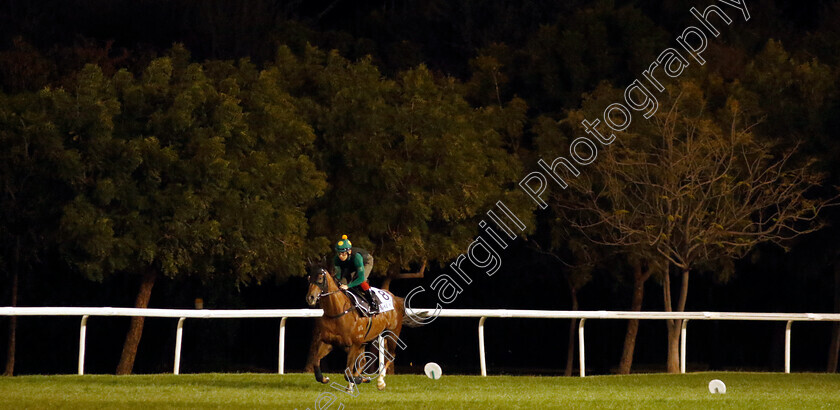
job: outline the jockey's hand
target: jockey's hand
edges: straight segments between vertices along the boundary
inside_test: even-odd
[[[343,290],[347,290],[348,288],[348,286],[344,284],[340,285],[340,288]]]

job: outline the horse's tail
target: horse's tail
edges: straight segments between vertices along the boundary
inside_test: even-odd
[[[404,298],[399,297],[395,297],[396,301],[396,308],[402,312],[402,325],[412,328],[420,327],[429,323],[434,320],[434,318],[430,319],[430,313],[424,310],[415,313],[414,311],[406,306]]]
[[[409,309],[405,309],[402,322],[404,326],[412,328],[420,327],[429,323],[435,319],[429,319],[431,315],[427,311],[423,311],[416,313]]]
[[[425,311],[419,314],[415,314],[406,312],[403,318],[403,325],[412,328],[414,328],[426,325],[429,321]]]

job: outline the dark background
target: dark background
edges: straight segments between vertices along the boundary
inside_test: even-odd
[[[142,64],[177,42],[184,44],[195,60],[248,58],[257,63],[271,58],[278,44],[301,50],[307,42],[326,49],[337,49],[350,60],[370,55],[385,75],[422,63],[439,73],[467,79],[470,71],[469,61],[479,49],[500,41],[513,48],[522,47],[541,25],[562,24],[566,16],[592,3],[588,1],[251,1],[247,2],[119,0],[60,1],[0,1],[0,48],[10,50],[21,40],[62,62],[55,75],[71,69],[74,60],[62,57],[62,48],[83,45],[108,46],[109,57],[125,56],[125,65]],[[837,249],[837,229],[830,227],[799,242],[789,254],[769,245],[736,264],[737,275],[727,283],[719,283],[707,275],[693,275],[686,310],[749,312],[833,312],[833,267],[822,256]],[[780,39],[788,50],[837,66],[839,7],[834,1],[785,2],[780,1],[750,1],[751,21],[737,21],[716,40],[753,53],[769,38]],[[181,372],[276,372],[279,319],[186,320]],[[571,303],[557,263],[530,250],[520,240],[503,255],[503,269],[491,278],[474,275],[474,281],[450,308],[569,309]],[[688,370],[783,370],[784,322],[751,322],[697,321],[688,324]],[[489,373],[559,374],[565,367],[569,322],[558,320],[487,319],[485,332]],[[59,262],[47,260],[21,283],[19,306],[132,306],[138,279],[118,276],[96,284],[68,274]],[[305,279],[292,278],[285,282],[220,290],[207,288],[191,279],[159,281],[149,307],[191,308],[196,297],[204,298],[206,309],[304,308]],[[439,362],[447,373],[478,373],[477,320],[440,318],[423,329],[405,329],[402,338],[409,347],[397,355],[398,372],[419,372],[427,361]],[[76,373],[79,318],[21,317],[19,321],[16,373]],[[91,318],[88,323],[86,373],[112,373],[117,363],[129,318]],[[146,323],[135,367],[136,374],[172,371],[176,320],[149,318]],[[586,326],[588,373],[609,374],[618,364],[626,323],[612,320],[589,320]],[[794,371],[824,371],[831,329],[829,323],[796,323],[793,327],[792,364]],[[580,310],[628,310],[630,286],[613,278],[627,267],[616,266],[612,272],[603,269],[579,292]],[[641,0],[606,2],[611,8],[634,7],[668,34],[668,45],[690,23],[689,6],[705,7],[706,2],[670,2]],[[665,371],[666,329],[661,321],[642,321],[637,344],[633,371]],[[292,318],[287,321],[286,371],[303,370],[313,320]],[[574,89],[554,99],[540,95],[540,86],[523,81],[510,86],[538,112],[553,112],[580,98]],[[427,288],[441,270],[432,268],[423,280],[394,281],[391,291],[401,296],[420,283]],[[586,89],[605,79],[623,85],[638,74],[627,67],[610,67],[608,78],[593,78]],[[643,310],[662,310],[662,287],[649,280]],[[344,355],[334,353],[324,361],[327,372],[338,372],[344,368]],[[0,290],[4,306],[9,297],[7,287]],[[827,214],[828,221],[838,221],[837,211]],[[537,228],[536,238],[548,234]],[[829,179],[837,181],[836,170]]]

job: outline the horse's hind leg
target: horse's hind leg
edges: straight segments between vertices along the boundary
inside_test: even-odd
[[[403,343],[402,349],[406,348],[405,347],[404,342],[400,341],[399,338],[401,331],[402,326],[402,322],[399,322],[396,327],[392,330],[393,334],[391,337],[385,337],[386,347],[386,357],[390,359],[386,363],[385,370],[385,374],[394,374],[395,372],[394,365],[396,350],[398,343]]]
[[[313,370],[316,381],[326,384],[330,381],[328,377],[324,377],[321,372],[320,365],[321,360],[332,350],[333,346],[320,340],[314,340],[310,348],[310,359],[313,364]]]
[[[361,371],[367,359],[363,356],[365,351],[364,345],[352,345],[348,350],[347,365],[345,377],[349,384],[347,390],[349,391],[353,391],[354,385],[364,382],[366,378],[369,383],[369,378],[361,376]]]

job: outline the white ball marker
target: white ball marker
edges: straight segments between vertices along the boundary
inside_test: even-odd
[[[710,381],[709,385],[709,389],[710,393],[714,394],[719,393],[723,394],[726,393],[726,387],[724,383],[720,380],[719,379],[715,379]]]
[[[430,362],[425,365],[424,370],[425,374],[430,378],[436,380],[441,378],[442,374],[442,370],[438,363]]]

